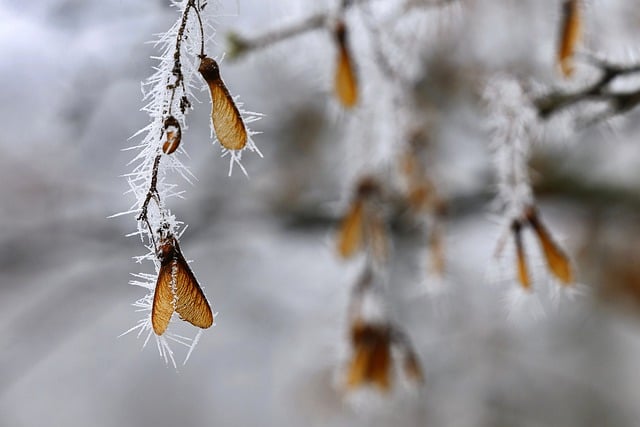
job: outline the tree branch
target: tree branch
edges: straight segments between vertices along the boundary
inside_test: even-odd
[[[343,0],[340,5],[338,13],[327,12],[323,12],[312,15],[302,20],[277,29],[268,31],[261,35],[251,38],[245,37],[235,32],[230,32],[227,37],[228,45],[228,57],[231,59],[237,59],[246,54],[252,51],[264,48],[299,35],[325,27],[327,27],[335,15],[344,13],[349,8],[361,4],[370,2],[374,0]],[[426,7],[442,7],[459,0],[407,0],[403,6],[407,9],[421,6]]]
[[[573,92],[552,92],[534,100],[534,104],[542,118],[546,119],[570,107],[583,102],[592,101],[604,101],[610,103],[610,110],[602,115],[597,117],[595,122],[618,114],[622,114],[632,109],[640,103],[640,88],[632,91],[620,92],[611,91],[612,84],[619,78],[640,72],[640,63],[627,66],[610,63],[606,61],[592,57],[586,57],[592,64],[601,70],[601,76],[596,82],[580,90]]]

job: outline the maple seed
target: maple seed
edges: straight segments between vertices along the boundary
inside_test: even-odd
[[[568,258],[560,248],[553,240],[550,234],[538,217],[537,212],[532,208],[528,208],[525,214],[527,220],[535,232],[542,247],[543,252],[550,270],[563,284],[570,284],[573,280],[573,276]]]
[[[563,11],[561,33],[561,37],[558,49],[557,59],[562,73],[565,77],[571,76],[574,70],[573,61],[573,56],[581,37],[581,20],[579,6],[579,0],[565,0],[563,7]]]
[[[531,290],[531,285],[527,267],[526,262],[526,258],[523,245],[522,238],[522,225],[519,220],[514,220],[511,227],[514,237],[516,252],[517,260],[518,278],[520,283],[525,290]]]
[[[381,218],[371,212],[370,202],[372,198],[380,194],[381,190],[378,183],[373,178],[365,177],[358,184],[355,196],[348,212],[341,223],[338,234],[338,252],[340,256],[346,259],[352,257],[356,252],[362,248],[364,243],[371,248],[376,259],[384,261],[388,253],[386,228]]]
[[[244,123],[238,109],[235,104],[233,99],[221,78],[217,62],[211,58],[203,56],[200,63],[198,70],[206,82],[209,87],[212,105],[211,117],[215,133],[218,140],[223,147],[230,150],[240,150],[245,147],[248,138]]]
[[[351,108],[357,103],[358,93],[357,81],[350,53],[347,44],[347,31],[344,22],[340,21],[336,26],[335,35],[336,42],[338,46],[338,56],[335,74],[334,87],[335,93],[340,102],[347,108]]]
[[[166,138],[162,148],[165,154],[172,154],[179,147],[181,140],[181,128],[179,122],[174,116],[170,116],[165,119],[164,124],[164,131]]]
[[[361,321],[357,321],[352,325],[351,336],[352,343],[354,350],[354,356],[349,367],[347,379],[346,383],[348,388],[354,388],[368,384],[372,384],[378,387],[382,391],[387,392],[390,388],[390,373],[391,357],[390,344],[391,338],[388,326],[366,324]]]
[[[205,329],[210,327],[213,323],[213,314],[206,298],[194,275],[184,257],[175,238],[171,236],[162,240],[159,248],[158,255],[161,265],[155,289],[151,317],[153,329],[156,335],[161,335],[165,332],[174,311],[178,313],[182,319],[187,321],[197,327]]]
[[[344,259],[349,258],[355,254],[362,244],[363,226],[363,202],[360,200],[355,200],[348,213],[343,220],[338,235],[338,252]]]

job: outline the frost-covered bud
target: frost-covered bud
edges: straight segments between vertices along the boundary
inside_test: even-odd
[[[172,154],[179,146],[181,142],[181,138],[182,134],[181,127],[177,119],[173,116],[170,116],[165,119],[164,124],[164,133],[166,137],[165,141],[163,145],[162,149],[165,154]]]

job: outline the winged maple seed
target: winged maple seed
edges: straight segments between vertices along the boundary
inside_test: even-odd
[[[391,336],[390,329],[387,325],[367,324],[359,320],[352,325],[351,332],[351,338],[354,354],[348,370],[347,383],[347,387],[351,389],[370,384],[377,386],[379,389],[385,392],[389,391],[391,384],[390,378],[391,358]]]
[[[350,108],[356,105],[358,98],[358,87],[354,67],[347,44],[347,32],[345,22],[339,21],[336,27],[335,33],[335,37],[338,48],[338,55],[336,65],[334,84],[334,88],[336,96],[343,106]]]
[[[165,154],[172,154],[179,147],[181,140],[181,129],[180,125],[178,121],[175,117],[171,115],[165,119],[164,124],[164,132],[166,136],[166,139],[163,145],[162,149]]]
[[[197,327],[205,329],[210,327],[213,323],[213,314],[209,304],[204,294],[180,249],[177,239],[171,235],[161,241],[158,254],[161,265],[155,289],[151,317],[154,332],[158,335],[163,335],[175,310],[182,318]]]
[[[568,257],[562,250],[553,240],[549,232],[539,218],[534,207],[529,207],[525,212],[525,216],[537,236],[550,271],[564,284],[571,284],[573,280],[573,275]]]
[[[202,56],[198,70],[209,87],[212,105],[211,118],[216,136],[221,145],[225,148],[231,150],[240,150],[245,147],[248,138],[246,129],[240,113],[233,99],[223,81],[220,75],[219,66],[215,60],[206,56]]]
[[[388,392],[391,388],[392,366],[392,348],[395,347],[402,356],[402,369],[407,379],[419,384],[424,383],[424,377],[420,363],[406,335],[387,323],[368,323],[359,318],[352,323],[351,330],[351,341],[353,349],[353,356],[348,368],[346,384],[349,390],[368,385],[374,386],[384,392]]]
[[[565,77],[571,76],[574,70],[573,61],[573,56],[581,37],[581,19],[579,5],[579,0],[565,0],[563,6],[561,28],[561,36],[558,48],[557,58],[561,71]]]
[[[355,199],[353,203],[341,224],[338,236],[338,253],[344,258],[349,258],[355,254],[360,248],[362,244],[363,224],[363,201]]]
[[[531,285],[527,267],[526,262],[526,258],[522,238],[522,223],[518,220],[514,220],[511,229],[513,233],[516,251],[517,260],[517,264],[518,278],[520,283],[525,290],[531,290]]]
[[[370,249],[375,257],[379,261],[385,260],[388,252],[387,232],[386,227],[375,206],[375,198],[380,196],[381,190],[379,185],[374,179],[366,177],[359,182],[356,194],[349,209],[340,226],[338,233],[338,254],[344,258],[350,258],[363,248]]]

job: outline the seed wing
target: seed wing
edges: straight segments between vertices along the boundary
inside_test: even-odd
[[[335,92],[338,98],[343,105],[348,108],[353,107],[357,102],[358,94],[356,77],[352,61],[346,46],[340,46],[338,56],[335,75]]]
[[[541,226],[536,230],[548,265],[552,273],[564,284],[570,284],[573,280],[573,276],[568,258],[552,239],[549,233],[544,227]]]
[[[571,284],[573,280],[573,275],[569,259],[558,245],[554,241],[550,233],[539,218],[534,210],[530,210],[526,215],[528,220],[539,240],[544,256],[551,271],[563,284]]]
[[[169,323],[174,310],[174,296],[171,285],[172,273],[172,264],[174,263],[170,261],[161,266],[154,293],[151,318],[154,332],[158,335],[162,335],[165,331]]]
[[[208,329],[213,323],[213,314],[206,298],[195,277],[181,253],[178,251],[176,255],[176,267],[175,271],[176,291],[176,300],[175,311],[179,314],[182,319],[187,321],[197,327]]]
[[[363,205],[362,201],[356,201],[352,206],[342,223],[338,235],[338,253],[344,258],[350,258],[361,247],[363,235]]]
[[[212,103],[212,109],[211,116],[216,136],[221,145],[230,150],[240,150],[246,145],[247,139],[247,133],[240,114],[230,94],[220,78],[212,82],[208,82]]]
[[[563,6],[562,30],[561,38],[558,50],[558,62],[562,72],[565,77],[571,76],[573,72],[573,55],[581,37],[581,20],[578,0],[566,0]]]
[[[348,388],[352,389],[363,385],[367,380],[367,375],[369,364],[369,352],[365,345],[359,344],[355,348],[355,353],[351,362],[348,370],[346,384]]]
[[[521,231],[521,227],[522,226],[518,225],[513,228],[515,245],[516,251],[517,263],[518,279],[522,287],[527,290],[531,289],[531,285],[526,262],[526,257],[523,244]]]
[[[376,341],[370,344],[371,348],[369,350],[371,354],[369,362],[368,380],[377,386],[383,391],[388,391],[391,385],[390,378],[391,355],[390,353],[389,342],[381,337],[377,337]]]

